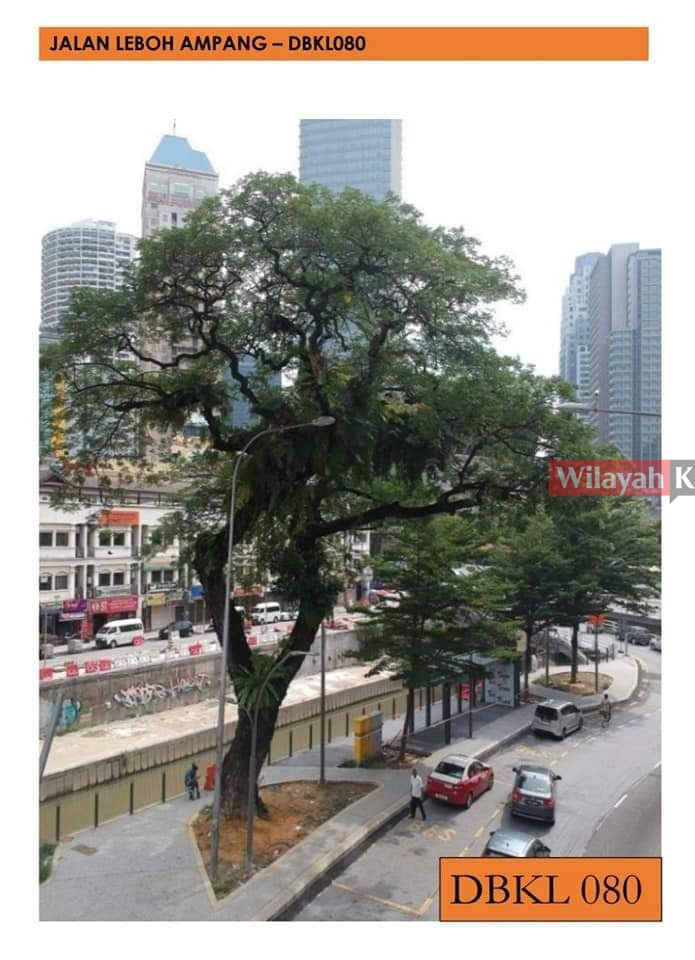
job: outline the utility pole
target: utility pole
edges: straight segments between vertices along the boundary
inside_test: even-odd
[[[326,637],[325,618],[321,623],[320,666],[320,775],[319,782],[321,785],[325,784],[325,686],[326,664],[325,658],[326,654]]]

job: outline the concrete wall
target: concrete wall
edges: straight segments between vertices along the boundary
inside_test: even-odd
[[[127,751],[101,761],[82,765],[44,777],[40,787],[40,842],[55,842],[74,832],[182,794],[184,773],[192,759],[196,761],[204,778],[206,766],[215,764],[215,726],[199,732],[139,750]],[[387,720],[402,716],[406,708],[407,694],[398,681],[380,679],[351,689],[339,691],[326,697],[327,742],[347,735],[352,731],[354,718],[378,709]],[[316,698],[281,708],[270,751],[269,763],[318,745],[320,734],[320,698]],[[236,720],[225,724],[225,744],[230,743],[236,728]],[[433,691],[433,701],[441,697],[441,687]]]
[[[84,728],[187,705],[217,695],[221,654],[217,652],[193,657],[185,657],[101,673],[52,680],[40,684],[40,723],[42,732],[47,728],[52,705],[59,690],[63,693],[65,706],[59,732]],[[125,688],[147,684],[160,684],[168,689],[183,679],[191,678],[198,673],[207,676],[210,682],[206,690],[177,693],[164,699],[152,699],[149,703],[132,707],[120,705],[113,697]],[[359,630],[326,631],[326,666],[327,672],[359,662],[346,655],[360,646]],[[320,657],[306,657],[297,675],[302,677],[320,673]],[[260,649],[272,656],[277,652],[278,644],[264,644]],[[312,652],[320,654],[320,634],[313,644]]]

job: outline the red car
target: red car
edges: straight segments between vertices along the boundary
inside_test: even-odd
[[[451,755],[444,758],[429,776],[425,788],[426,796],[449,803],[462,806],[467,809],[471,806],[473,799],[487,790],[491,790],[494,783],[494,772],[492,767],[473,757],[458,755]]]

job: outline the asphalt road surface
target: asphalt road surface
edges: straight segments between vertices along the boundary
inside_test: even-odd
[[[644,647],[634,651],[649,667],[631,704],[614,709],[610,726],[603,731],[597,714],[587,716],[584,727],[563,741],[528,735],[490,759],[496,773],[493,789],[476,800],[468,812],[430,800],[426,801],[427,821],[402,819],[370,847],[295,915],[295,920],[390,920],[436,920],[438,916],[437,887],[438,860],[442,856],[480,856],[490,831],[505,826],[543,839],[554,856],[613,855],[656,855],[660,854],[660,655]],[[552,826],[510,816],[508,802],[514,776],[512,767],[523,761],[547,765],[563,777],[558,784],[556,823]],[[404,777],[404,794],[408,790],[407,773]]]

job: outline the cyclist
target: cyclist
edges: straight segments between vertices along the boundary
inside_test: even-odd
[[[607,693],[604,693],[603,699],[600,705],[599,709],[600,715],[601,713],[602,728],[607,727],[611,719],[612,707]]]

